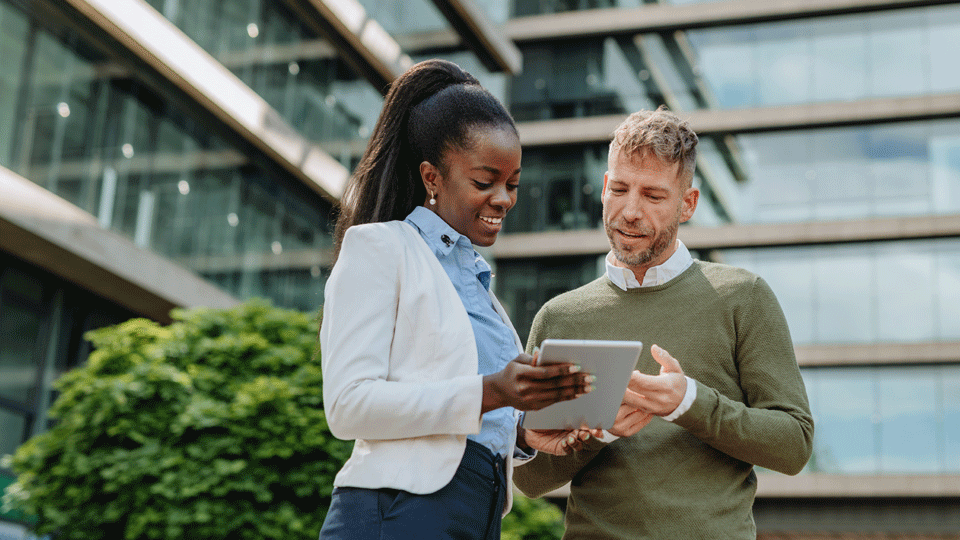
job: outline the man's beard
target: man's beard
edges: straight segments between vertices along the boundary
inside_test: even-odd
[[[639,251],[629,252],[621,248],[615,240],[615,229],[623,229],[621,220],[613,224],[603,224],[614,255],[618,261],[628,267],[644,266],[660,257],[673,243],[679,227],[679,211],[677,218],[665,229],[658,234],[654,235],[654,229],[640,227],[640,233],[648,237],[653,236],[652,244],[647,248]]]

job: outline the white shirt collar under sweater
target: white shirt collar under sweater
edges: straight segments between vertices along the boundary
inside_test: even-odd
[[[654,286],[663,284],[678,276],[693,264],[692,256],[684,244],[678,238],[676,250],[667,261],[660,265],[649,268],[644,275],[643,282],[639,283],[633,271],[613,264],[614,256],[612,251],[605,257],[606,267],[606,274],[610,281],[623,290],[634,288]]]

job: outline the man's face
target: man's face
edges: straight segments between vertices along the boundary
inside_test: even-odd
[[[653,155],[626,155],[618,151],[609,159],[609,170],[605,173],[602,197],[604,226],[610,242],[616,265],[632,270],[641,282],[647,269],[662,264],[675,252],[678,226],[692,218],[700,192],[695,188],[682,189],[679,177],[679,163],[666,164]]]

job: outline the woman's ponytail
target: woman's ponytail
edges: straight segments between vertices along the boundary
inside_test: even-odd
[[[334,235],[335,257],[339,250],[346,229],[353,225],[402,219],[424,198],[425,192],[418,175],[413,177],[409,162],[417,152],[411,153],[407,139],[407,127],[411,110],[428,98],[453,85],[480,85],[474,77],[455,64],[444,60],[427,60],[413,66],[393,82],[385,98],[381,112],[366,149],[344,193]]]

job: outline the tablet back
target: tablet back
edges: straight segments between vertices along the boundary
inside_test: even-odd
[[[584,372],[597,376],[593,391],[578,398],[553,404],[538,411],[529,411],[525,413],[522,427],[529,429],[571,429],[583,426],[606,429],[612,427],[630,379],[631,372],[635,369],[642,350],[642,343],[637,341],[568,340],[547,339],[542,342],[539,358],[541,364],[568,362],[580,365]]]

